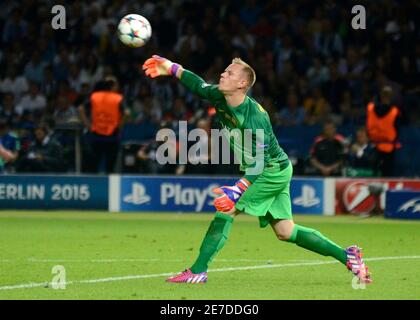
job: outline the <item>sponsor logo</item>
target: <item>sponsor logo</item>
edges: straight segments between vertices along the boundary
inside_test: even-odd
[[[343,193],[343,202],[348,212],[355,213],[369,213],[375,208],[376,204],[376,200],[369,187],[369,185],[363,182],[358,181],[350,184],[346,187]]]
[[[150,196],[146,194],[146,190],[143,184],[136,182],[132,184],[132,193],[124,197],[123,201],[127,203],[131,203],[136,205],[140,205],[148,202],[152,199],[151,198]]]
[[[320,199],[316,196],[316,189],[311,186],[306,184],[302,186],[302,191],[301,196],[296,198],[293,200],[293,204],[305,207],[305,208],[315,206],[319,204],[320,203]]]
[[[412,213],[416,213],[416,212],[420,213],[420,197],[419,197],[407,201],[399,207],[397,211],[399,212],[403,212],[412,211]],[[412,210],[408,210],[411,208],[412,208]]]
[[[214,188],[219,186],[216,184],[212,184],[205,188],[206,189],[185,187],[178,183],[162,183],[160,190],[160,205],[166,206],[172,204],[176,206],[180,205],[187,206],[193,206],[196,212],[200,212],[207,205],[212,207],[214,199],[217,195],[212,192],[213,187]]]

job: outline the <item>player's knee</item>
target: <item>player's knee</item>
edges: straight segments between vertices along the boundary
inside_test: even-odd
[[[277,232],[276,235],[278,239],[282,241],[286,241],[290,238],[290,234],[289,233],[282,230],[282,231]]]
[[[292,221],[288,221],[284,220],[277,225],[275,229],[275,233],[278,239],[282,241],[286,241],[289,240],[292,235],[294,224]]]

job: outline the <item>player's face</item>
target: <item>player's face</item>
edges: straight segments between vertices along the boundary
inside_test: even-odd
[[[220,76],[219,85],[219,90],[223,92],[233,92],[239,90],[241,90],[246,87],[246,81],[245,74],[243,70],[243,66],[236,64],[230,64]]]

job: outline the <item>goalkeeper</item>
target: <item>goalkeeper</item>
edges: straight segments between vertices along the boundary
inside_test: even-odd
[[[259,129],[263,129],[264,137],[261,141],[252,137],[252,152],[263,150],[263,168],[259,172],[251,169],[252,165],[241,162],[241,170],[245,170],[245,175],[232,186],[223,186],[213,191],[219,195],[214,202],[217,211],[201,244],[199,255],[192,266],[179,274],[167,279],[168,282],[183,283],[202,283],[207,281],[207,271],[209,263],[223,246],[229,235],[235,216],[241,212],[258,217],[261,227],[271,226],[278,239],[292,243],[309,250],[325,256],[331,256],[345,265],[363,283],[371,283],[371,278],[367,266],[364,264],[360,248],[354,245],[344,249],[339,246],[315,230],[298,225],[293,222],[291,210],[291,201],[289,191],[293,168],[286,154],[281,148],[273,132],[269,117],[267,113],[260,104],[246,94],[257,78],[254,71],[247,63],[236,57],[222,74],[218,85],[212,85],[205,83],[203,79],[179,65],[157,55],[152,55],[143,65],[146,75],[152,78],[163,76],[173,76],[180,80],[182,84],[192,92],[203,98],[208,100],[215,106],[217,118],[221,125],[228,130],[239,129],[242,133],[247,129],[254,133]],[[247,150],[243,147],[241,157],[246,157]],[[238,148],[237,144],[231,143],[231,147]]]

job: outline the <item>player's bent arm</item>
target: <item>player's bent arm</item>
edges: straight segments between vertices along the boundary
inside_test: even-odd
[[[16,161],[19,155],[19,152],[17,151],[10,151],[11,155],[11,159],[10,157],[9,162],[12,162]]]
[[[244,178],[240,178],[233,186],[223,186],[213,189],[214,193],[220,195],[215,199],[214,204],[215,208],[220,212],[227,213],[235,213],[235,205],[242,195],[248,188],[251,184],[251,182]]]
[[[329,166],[331,169],[333,171],[338,169],[342,166],[343,162],[344,161],[340,160],[338,161],[330,166]]]
[[[311,165],[315,167],[316,169],[321,170],[325,169],[325,166],[318,161],[315,157],[312,157],[310,160]]]
[[[223,94],[218,90],[217,86],[208,84],[200,77],[192,72],[185,69],[180,65],[160,56],[154,55],[152,57],[146,60],[142,67],[145,72],[146,76],[153,78],[161,76],[173,76],[180,80],[181,83],[192,92],[205,99],[212,101],[223,96]]]
[[[79,117],[84,126],[88,129],[90,128],[90,124],[87,116],[83,105],[80,105],[78,108]]]
[[[1,145],[0,146],[0,157],[6,161],[7,162],[13,161],[15,158],[14,159],[14,154],[6,149]]]

